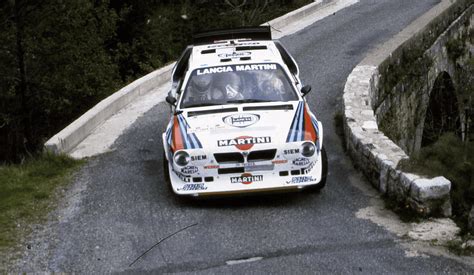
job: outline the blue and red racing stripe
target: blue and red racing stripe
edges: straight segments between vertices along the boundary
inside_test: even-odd
[[[286,142],[295,142],[302,141],[306,140],[315,142],[318,150],[320,149],[319,140],[318,141],[319,131],[318,124],[316,119],[313,114],[310,113],[307,106],[304,102],[299,102],[291,125],[288,133]]]
[[[194,133],[188,133],[189,126],[186,120],[182,114],[179,114],[174,116],[166,132],[166,140],[170,147],[172,152],[183,149],[195,149],[202,148],[202,144]]]

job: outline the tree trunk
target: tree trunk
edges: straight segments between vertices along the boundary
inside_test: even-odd
[[[16,27],[16,46],[17,50],[16,53],[18,65],[19,77],[19,82],[16,86],[17,96],[19,93],[21,105],[21,128],[22,133],[18,133],[23,136],[23,148],[28,152],[31,148],[31,130],[30,119],[27,100],[28,100],[27,94],[28,88],[25,60],[24,37],[24,31],[20,13],[20,1],[16,0],[18,1],[14,1],[14,20]]]

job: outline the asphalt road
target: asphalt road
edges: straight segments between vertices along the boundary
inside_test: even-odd
[[[326,187],[321,193],[299,193],[274,196],[191,202],[178,201],[171,193],[163,180],[161,135],[168,121],[168,107],[162,102],[138,120],[114,145],[115,151],[94,158],[77,174],[74,185],[68,192],[65,208],[57,212],[60,220],[51,224],[43,240],[33,244],[22,269],[93,273],[125,271],[231,273],[287,273],[291,272],[386,273],[473,272],[467,267],[444,257],[406,257],[400,238],[369,221],[356,218],[355,212],[369,205],[370,197],[354,185],[365,180],[353,167],[351,161],[343,152],[340,139],[335,133],[333,118],[336,111],[340,109],[342,92],[346,78],[353,68],[367,53],[370,48],[388,39],[438,2],[433,0],[364,0],[282,40],[299,64],[303,83],[312,85],[313,90],[309,96],[309,104],[325,127],[325,145],[328,153],[330,172]],[[182,228],[195,223],[196,225],[167,239],[129,267],[135,259],[157,242]]]

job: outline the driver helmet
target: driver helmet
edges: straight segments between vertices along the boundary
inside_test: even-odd
[[[242,85],[241,80],[239,76],[235,74],[229,74],[225,79],[226,84],[225,87],[226,94],[227,98],[232,99],[240,99],[242,92]]]
[[[273,72],[265,70],[261,70],[263,71],[258,71],[257,76],[257,80],[260,84],[266,81],[271,80],[275,76]]]
[[[278,95],[283,93],[283,84],[279,78],[274,78],[272,79],[268,79],[262,82],[261,81],[260,87],[263,94],[269,95],[273,94],[274,95]]]
[[[212,80],[212,76],[208,74],[204,74],[206,75],[201,75],[197,76],[197,75],[192,78],[192,82],[193,86],[197,89],[195,89],[197,93],[202,94],[209,90]]]

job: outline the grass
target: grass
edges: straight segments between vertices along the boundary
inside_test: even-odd
[[[58,187],[63,186],[68,182],[73,172],[83,164],[83,161],[75,160],[67,156],[61,155],[54,155],[45,153],[30,159],[21,164],[4,165],[0,166],[0,256],[2,251],[12,247],[20,241],[28,232],[28,226],[43,221],[54,204],[55,195]]]
[[[470,256],[474,255],[474,247],[471,247],[465,246],[466,242],[474,239],[474,236],[466,235],[460,239],[452,240],[447,242],[446,246],[448,250],[455,254],[459,256]]]
[[[453,217],[460,227],[463,233],[466,233],[468,216],[471,206],[474,202],[474,142],[464,143],[452,133],[448,133],[441,136],[438,141],[431,145],[423,148],[415,155],[408,160],[401,162],[399,168],[405,171],[432,177],[442,175],[451,181],[451,198],[453,209]]]

